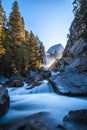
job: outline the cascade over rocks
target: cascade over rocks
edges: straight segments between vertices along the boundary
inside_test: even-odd
[[[37,72],[33,71],[30,71],[27,77],[27,80],[26,81],[31,84],[32,83],[35,81],[41,81],[47,79],[49,79],[51,76],[51,71],[47,70],[46,69],[42,67],[43,68],[40,68]]]
[[[1,87],[0,85],[0,117],[4,115],[8,110],[10,105],[10,101],[7,89],[5,87]]]

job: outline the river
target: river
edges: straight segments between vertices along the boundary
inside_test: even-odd
[[[42,82],[42,84],[36,87],[31,90],[26,90],[27,85],[25,82],[25,85],[23,87],[19,88],[8,88],[8,90],[10,97],[10,108],[8,112],[0,119],[0,125],[10,122],[14,122],[13,121],[21,118],[24,117],[40,112],[46,112],[50,113],[51,117],[55,120],[56,124],[62,124],[63,117],[71,110],[87,109],[87,98],[81,97],[72,97],[64,96],[56,94],[48,83],[46,80]]]

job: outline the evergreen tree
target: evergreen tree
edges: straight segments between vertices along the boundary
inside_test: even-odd
[[[32,52],[30,54],[30,58],[29,62],[31,62],[29,64],[31,65],[31,69],[35,70],[36,69],[38,68],[38,57],[37,59],[38,53],[38,48],[36,38],[31,30],[30,32],[29,45],[30,47],[29,52]]]
[[[6,22],[6,17],[5,12],[2,6],[1,0],[0,1],[0,55],[3,54],[5,54],[5,48],[3,46],[3,41],[5,37],[5,32],[4,34],[5,30]]]
[[[16,0],[13,4],[12,11],[10,14],[9,19],[9,30],[11,34],[11,36],[13,40],[14,43],[17,44],[21,44],[19,43],[25,39],[24,21],[22,16],[21,18],[21,15],[19,11],[18,3]]]
[[[78,33],[78,37],[81,37],[85,39],[86,41],[87,39],[87,0],[74,0],[73,4],[74,8],[73,10],[75,15],[75,20],[74,18],[75,26],[75,27]]]
[[[0,1],[0,28],[2,28],[6,26],[6,17],[5,12],[2,6],[1,1],[1,0]]]
[[[37,35],[36,38],[36,39],[39,51],[38,54],[39,52],[38,57],[38,59],[41,65],[43,62],[44,55],[45,53],[45,49],[43,44],[39,39]]]

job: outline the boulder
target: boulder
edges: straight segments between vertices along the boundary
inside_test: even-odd
[[[14,80],[14,86],[12,87],[22,87],[24,84],[22,80]]]
[[[69,115],[66,115],[63,119],[63,124],[62,125],[58,125],[57,128],[61,128],[61,130],[87,130],[87,109],[80,109],[82,110],[77,110],[71,111],[67,114]]]
[[[6,87],[22,87],[24,84],[23,80],[17,79],[19,80],[10,80],[4,83],[3,86]]]
[[[62,73],[60,73],[55,76],[52,76],[49,80],[49,81],[51,85],[55,91],[56,92],[59,94],[74,96],[87,96],[87,73],[77,73],[73,72],[75,73],[71,72],[64,73],[66,72]]]
[[[82,123],[87,124],[87,109],[82,109],[80,110],[71,111],[68,113],[69,114],[65,116],[63,120],[65,121],[69,121],[77,123],[75,122],[80,123]]]
[[[0,84],[2,84],[8,81],[9,81],[9,79],[2,75],[0,75]]]
[[[51,73],[48,69],[47,71],[44,71],[42,75],[43,77],[43,79],[49,79],[51,77]]]
[[[8,94],[8,90],[6,88],[2,87],[0,87],[0,117],[4,115],[8,110],[10,105],[10,99]]]

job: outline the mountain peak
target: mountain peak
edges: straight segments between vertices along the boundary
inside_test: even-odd
[[[54,54],[56,52],[65,50],[64,49],[64,48],[61,43],[54,45],[49,48],[47,52],[47,53]]]

